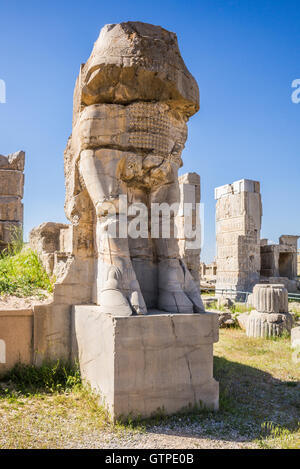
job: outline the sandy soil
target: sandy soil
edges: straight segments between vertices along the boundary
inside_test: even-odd
[[[44,299],[37,296],[33,296],[24,298],[25,297],[21,298],[16,296],[7,295],[3,295],[5,296],[0,296],[0,310],[4,310],[25,309],[31,309],[34,305],[47,304],[52,301],[52,295],[47,295]]]

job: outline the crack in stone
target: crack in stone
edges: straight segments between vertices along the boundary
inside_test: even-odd
[[[194,386],[192,378],[192,373],[189,360],[187,354],[185,354],[184,357],[185,357],[188,369],[190,378],[190,383],[193,391],[194,397],[194,401],[196,405],[197,403],[196,396],[196,392]]]

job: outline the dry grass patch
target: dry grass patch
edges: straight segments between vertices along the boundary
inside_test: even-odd
[[[275,340],[249,339],[240,329],[225,329],[220,331],[220,341],[215,347],[215,377],[220,383],[220,412],[214,413],[206,410],[170,417],[161,415],[149,420],[115,425],[110,424],[105,411],[99,406],[97,398],[89,391],[82,388],[78,371],[66,367],[47,367],[38,374],[35,369],[19,370],[0,384],[0,448],[205,448],[300,448],[300,364],[293,362],[289,339],[285,338]]]

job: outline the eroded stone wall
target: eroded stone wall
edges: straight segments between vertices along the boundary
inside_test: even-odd
[[[6,248],[13,238],[17,229],[23,227],[23,205],[22,203],[24,187],[24,177],[25,153],[20,151],[6,156],[0,155],[0,251]]]
[[[260,186],[259,182],[250,180],[241,180],[231,184],[219,187],[215,191],[215,197],[217,201],[216,211],[217,265],[217,273],[216,292],[219,293],[223,290],[246,291],[252,291],[254,285],[260,281],[260,237],[262,210],[260,190]]]

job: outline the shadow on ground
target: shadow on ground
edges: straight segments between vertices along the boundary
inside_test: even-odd
[[[275,378],[270,374],[250,366],[228,360],[222,357],[214,357],[214,377],[220,384],[220,410],[216,412],[202,411],[194,412],[187,416],[178,416],[158,418],[147,425],[147,430],[152,432],[170,434],[191,438],[208,438],[226,441],[249,442],[266,438],[270,435],[275,427],[280,427],[280,433],[292,433],[300,430],[300,381],[282,381]]]

